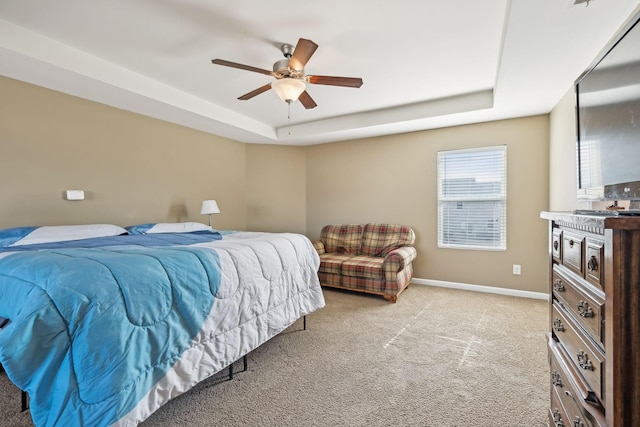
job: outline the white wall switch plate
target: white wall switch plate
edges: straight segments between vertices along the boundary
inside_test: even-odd
[[[69,200],[84,200],[84,191],[82,190],[66,190],[66,199]]]
[[[513,274],[516,275],[521,275],[521,265],[515,264],[513,266]]]

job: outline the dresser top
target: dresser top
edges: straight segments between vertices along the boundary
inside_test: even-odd
[[[605,214],[598,214],[595,210],[594,213],[582,213],[578,214],[571,212],[543,212],[540,214],[541,218],[554,221],[559,221],[577,226],[592,227],[603,229],[636,230],[640,230],[640,216],[632,215],[628,216],[626,215],[612,216]]]

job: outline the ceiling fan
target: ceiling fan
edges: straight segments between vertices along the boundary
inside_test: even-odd
[[[288,44],[282,44],[281,50],[285,58],[274,63],[272,71],[220,59],[212,59],[213,64],[231,67],[273,76],[276,80],[239,97],[238,100],[248,100],[272,88],[282,100],[288,103],[299,100],[307,110],[318,106],[306,90],[306,84],[315,84],[348,87],[359,88],[363,83],[362,78],[309,75],[305,75],[304,67],[319,46],[311,40],[300,38],[295,46]]]

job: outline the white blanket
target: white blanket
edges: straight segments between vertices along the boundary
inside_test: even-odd
[[[191,346],[164,378],[157,383],[132,411],[118,421],[114,426],[134,426],[148,417],[166,402],[190,389],[199,382],[218,372],[284,330],[298,319],[324,306],[324,300],[317,274],[319,258],[310,241],[302,235],[290,233],[275,234],[271,233],[239,232],[224,235],[222,240],[196,245],[214,248],[217,252],[222,266],[222,278],[212,309],[202,329],[193,341]]]

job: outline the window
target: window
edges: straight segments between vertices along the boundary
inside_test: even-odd
[[[438,153],[437,167],[438,183],[438,246],[445,248],[480,249],[487,250],[506,250],[506,145],[476,149],[444,151]]]

